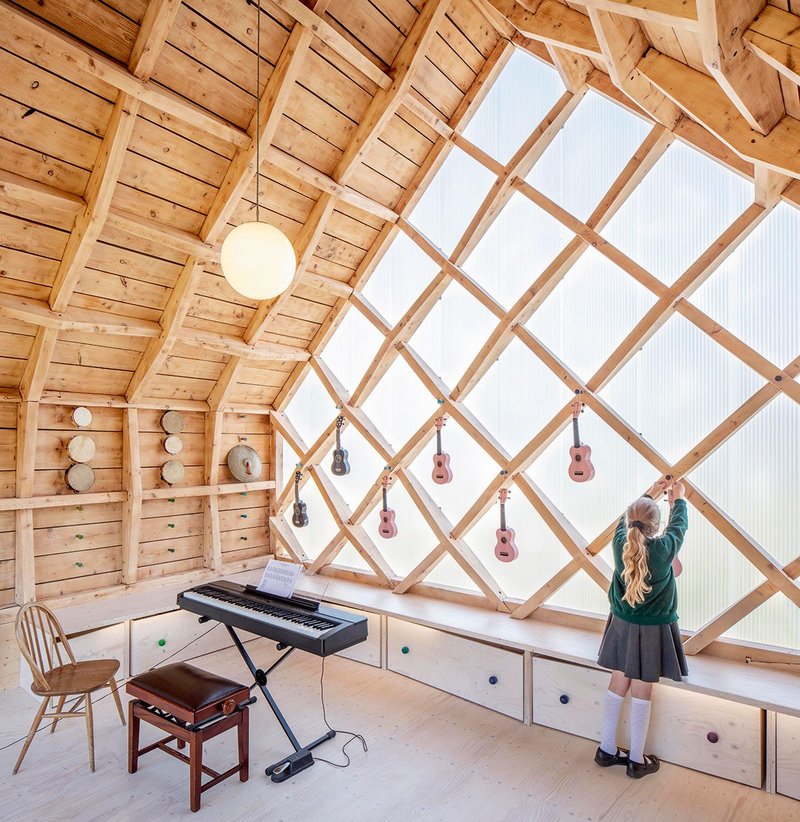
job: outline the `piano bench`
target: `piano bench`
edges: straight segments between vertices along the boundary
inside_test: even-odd
[[[137,773],[139,756],[157,748],[190,765],[190,808],[193,813],[201,807],[201,793],[238,772],[241,782],[247,781],[249,774],[248,705],[253,702],[248,686],[213,674],[185,663],[176,663],[146,672],[131,679],[126,686],[127,695],[134,697],[129,704],[128,773]],[[238,732],[238,764],[221,774],[203,765],[203,743],[234,726]],[[157,742],[139,749],[140,720],[170,734]],[[175,739],[178,750],[189,744],[189,757],[167,745]],[[201,780],[203,772],[212,778],[204,784]]]

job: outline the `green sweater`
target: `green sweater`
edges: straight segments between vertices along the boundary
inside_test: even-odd
[[[677,589],[672,564],[682,545],[688,525],[687,505],[684,499],[677,499],[674,503],[667,528],[662,536],[646,540],[648,551],[648,575],[646,581],[652,588],[641,604],[631,607],[623,598],[626,588],[622,575],[624,569],[622,555],[627,536],[627,525],[625,515],[621,518],[612,541],[615,569],[609,593],[612,614],[628,622],[645,625],[666,624],[677,621]]]

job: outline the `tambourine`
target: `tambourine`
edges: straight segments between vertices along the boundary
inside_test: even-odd
[[[160,422],[161,426],[165,433],[172,435],[176,435],[182,433],[185,427],[185,421],[182,414],[173,410],[165,412],[162,416]]]
[[[262,462],[260,457],[256,451],[250,446],[240,444],[235,446],[229,451],[227,459],[227,464],[230,471],[234,478],[241,482],[251,482],[259,480],[262,470]]]
[[[89,490],[95,484],[95,475],[93,469],[88,465],[84,463],[75,463],[65,473],[66,484],[75,492],[80,492]]]
[[[79,435],[72,438],[69,442],[67,448],[68,455],[73,462],[78,463],[86,463],[93,459],[95,455],[96,449],[94,441],[89,437],[83,435]]]
[[[184,466],[179,460],[168,460],[161,468],[161,478],[170,485],[173,485],[182,481],[184,477]]]
[[[164,448],[169,454],[174,455],[178,454],[183,448],[183,442],[177,435],[168,435],[164,442]]]
[[[92,421],[92,413],[88,408],[80,406],[74,409],[71,416],[73,423],[80,428],[84,428],[90,425]]]

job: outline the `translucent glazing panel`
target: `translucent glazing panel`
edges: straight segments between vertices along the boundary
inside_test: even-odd
[[[602,232],[606,238],[666,283],[671,283],[709,246],[752,201],[752,185],[714,161],[676,140],[631,195]]]
[[[500,510],[498,501],[492,507],[465,536],[467,541],[507,595],[515,598],[526,599],[570,560],[570,556],[519,490],[512,486],[510,498],[506,505],[506,526],[515,530],[519,556],[517,560],[508,563],[499,561],[494,554],[497,541],[496,531],[500,528]]]
[[[572,394],[561,381],[515,338],[465,399],[465,403],[512,456],[517,453],[553,416],[568,401]]]
[[[722,636],[743,641],[791,648],[800,651],[800,609],[782,594],[778,593],[771,597]]]
[[[454,477],[448,484],[436,484],[432,478],[436,448],[436,438],[432,439],[410,467],[414,475],[426,489],[452,523],[456,523],[476,499],[499,469],[497,465],[486,453],[453,419],[449,419],[442,432],[442,451],[450,456],[450,466]]]
[[[362,524],[365,529],[395,573],[404,577],[429,553],[436,547],[438,541],[400,482],[395,480],[388,493],[388,507],[395,511],[398,534],[395,538],[386,539],[379,535],[381,501],[368,513]]]
[[[782,369],[800,353],[800,291],[797,287],[797,269],[800,258],[800,210],[785,203],[777,206],[692,297],[692,302]]]
[[[430,583],[455,587],[468,591],[475,591],[479,590],[477,585],[461,566],[460,567],[453,557],[448,552],[440,561],[423,581],[425,583]]]
[[[332,567],[356,569],[368,572],[372,574],[372,570],[367,562],[348,540],[341,551],[337,556],[334,563],[332,563]]]
[[[286,408],[286,415],[303,439],[306,446],[309,448],[336,416],[336,406],[314,371],[309,371],[303,381],[298,390]]]
[[[622,341],[656,300],[651,293],[596,250],[588,248],[525,326],[586,382],[591,377]]]
[[[800,554],[800,506],[796,503],[800,495],[800,466],[796,457],[800,452],[800,406],[786,397],[778,397],[738,431],[690,476],[707,493],[750,535],[783,564],[787,564]]]
[[[342,448],[348,452],[348,460],[351,472],[343,476],[336,475],[332,473],[333,447],[322,460],[321,468],[352,509],[358,506],[376,478],[383,469],[385,462],[353,425],[349,425],[343,429],[341,436]]]
[[[399,451],[436,407],[436,402],[401,357],[398,357],[381,380],[379,384],[363,404],[364,411],[393,447],[395,451]]]
[[[602,391],[604,398],[650,443],[673,462],[682,457],[743,402],[763,385],[763,380],[681,316],[674,316],[663,327]]]
[[[590,215],[636,150],[652,126],[629,111],[594,92],[589,92],[568,119],[565,125],[526,178],[535,187],[579,219],[584,220]]]
[[[279,478],[280,484],[277,493],[279,494],[281,489],[293,478],[297,465],[300,460],[300,456],[281,438],[282,448],[282,456],[280,464],[281,468],[281,475]]]
[[[381,313],[391,324],[396,324],[417,297],[439,271],[439,267],[420,247],[401,231],[393,241],[363,289],[363,294]]]
[[[322,352],[322,358],[350,393],[355,389],[378,350],[384,338],[370,322],[355,307],[350,307],[339,327],[334,333]]]
[[[451,389],[456,383],[495,327],[497,321],[491,313],[459,284],[452,281],[442,296],[432,309],[410,340],[410,345]]]
[[[552,597],[548,600],[547,605],[565,608],[600,615],[607,615],[609,611],[608,593],[582,570],[571,579]],[[609,551],[602,556],[611,565]]]
[[[534,282],[575,235],[520,193],[515,193],[497,217],[463,266],[466,271],[508,310]]]
[[[589,542],[612,523],[617,521],[629,504],[649,487],[658,473],[631,447],[590,410],[581,415],[579,425],[581,442],[591,447],[591,460],[596,472],[592,481],[577,484],[568,475],[570,460],[569,448],[573,445],[572,426],[567,427],[531,466],[527,472],[557,507]]]
[[[458,148],[453,148],[409,217],[409,222],[416,226],[447,255],[451,255],[496,177],[489,171]]]
[[[464,131],[465,137],[504,164],[508,162],[519,147],[535,129],[565,90],[564,86],[557,72],[551,67],[520,50],[516,50]]]

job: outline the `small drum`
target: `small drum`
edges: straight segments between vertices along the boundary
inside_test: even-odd
[[[68,444],[67,448],[68,454],[71,460],[76,463],[86,463],[93,459],[95,455],[96,449],[94,441],[88,437],[83,435],[79,435],[72,438]]]
[[[176,411],[170,410],[163,414],[160,421],[161,426],[165,433],[175,435],[182,433],[185,426],[185,421],[183,415]]]
[[[176,455],[182,450],[183,446],[182,440],[177,435],[168,435],[164,442],[164,447],[167,452],[172,455]]]
[[[92,413],[87,407],[76,407],[73,411],[71,416],[74,424],[79,428],[84,428],[90,425],[92,421]]]
[[[169,460],[162,466],[161,473],[162,479],[170,485],[173,485],[182,481],[184,477],[184,466],[179,460]]]
[[[94,471],[88,464],[82,463],[76,463],[67,470],[65,476],[67,485],[74,491],[79,493],[88,490],[94,485],[95,479]]]

